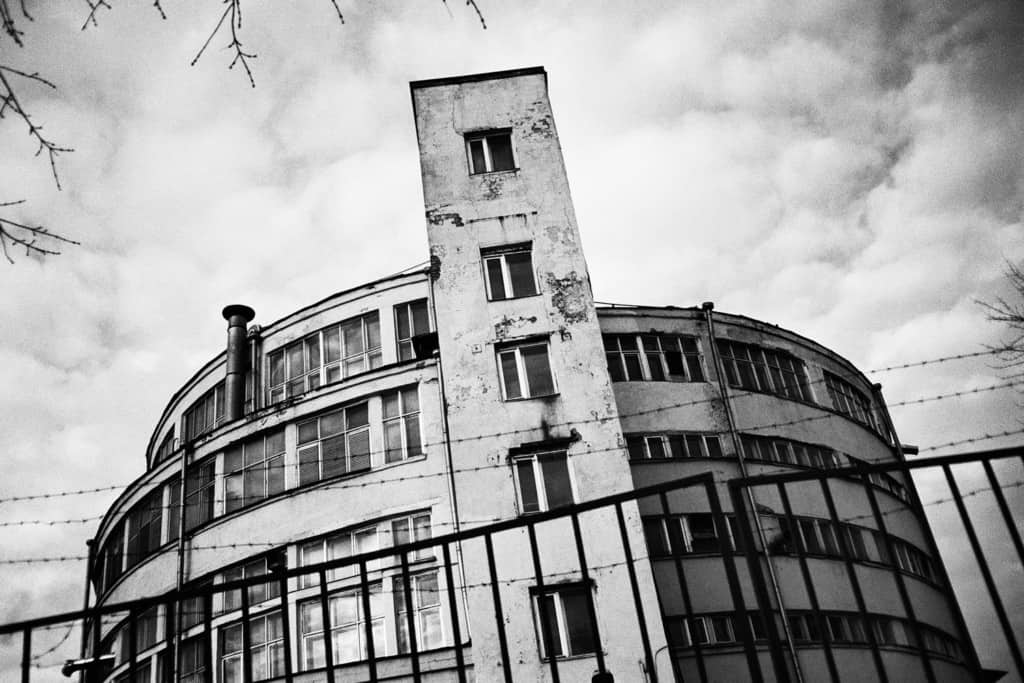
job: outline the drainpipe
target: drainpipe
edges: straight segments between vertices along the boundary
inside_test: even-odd
[[[255,312],[248,306],[233,304],[225,307],[221,313],[228,322],[228,335],[226,355],[225,402],[225,421],[230,422],[240,419],[244,412],[245,390],[245,375],[249,362],[247,343],[247,324],[255,317]]]
[[[185,580],[185,541],[186,521],[185,517],[186,509],[186,473],[191,449],[186,445],[181,445],[180,467],[177,551],[176,592],[180,594]],[[180,645],[183,640],[181,634],[183,624],[182,601],[178,598],[174,603],[174,643],[173,648],[172,683],[180,683],[181,669]]]
[[[758,537],[780,616],[785,640],[792,661],[797,682],[802,683],[803,678],[801,669],[776,573],[768,551],[768,542],[759,514],[756,501],[751,487],[745,485],[744,491],[755,525]],[[742,477],[748,477],[744,454],[735,422],[728,385],[725,380],[724,368],[717,347],[712,312],[714,308],[713,302],[704,302],[701,307],[704,312],[706,324],[709,333],[711,350],[730,433]]]
[[[82,629],[80,651],[80,659],[85,661],[86,655],[88,635],[90,631],[88,624],[88,617],[84,613],[89,607],[89,601],[91,585],[91,576],[94,566],[96,547],[96,543],[95,539],[89,539],[86,541],[87,549],[86,576],[83,603],[83,610]],[[80,683],[85,683],[85,669],[81,669],[79,677]],[[93,643],[92,648],[93,652],[98,655],[98,643]],[[100,615],[96,615],[95,619],[100,619]]]

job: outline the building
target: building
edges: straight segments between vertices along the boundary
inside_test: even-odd
[[[896,461],[903,456],[878,390],[849,362],[811,340],[769,324],[701,308],[599,307],[594,302],[542,68],[411,83],[432,264],[333,295],[269,324],[253,325],[253,310],[227,306],[228,345],[170,399],[147,447],[147,470],[116,500],[97,531],[89,574],[99,605],[152,598],[180,588],[190,593],[176,611],[154,599],[122,617],[95,623],[88,647],[93,656],[113,652],[115,664],[93,674],[96,680],[222,682],[292,678],[299,681],[458,679],[588,681],[600,669],[619,681],[759,678],[824,679],[830,667],[846,680],[875,680],[873,663],[882,662],[892,680],[971,680],[974,653],[911,482],[900,474],[835,478],[824,497],[814,480],[783,490],[749,487],[730,501],[726,482],[763,473],[824,472],[855,463]],[[305,566],[376,552],[352,565],[299,574]],[[631,499],[628,492],[682,479],[690,484]],[[575,505],[626,492],[615,504],[578,511]],[[884,529],[871,516],[877,500],[886,508]],[[460,534],[458,542],[426,547],[445,534]],[[244,580],[249,588],[216,591],[223,583]],[[388,555],[386,549],[413,543],[414,550]]]

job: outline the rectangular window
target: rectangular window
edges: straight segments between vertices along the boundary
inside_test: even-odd
[[[214,505],[215,463],[212,458],[204,462],[190,466],[186,472],[186,496],[185,500],[186,530],[191,530],[213,519]]]
[[[561,452],[536,454],[514,458],[513,463],[522,514],[526,514],[545,511],[572,504],[574,500],[566,452]]]
[[[173,454],[175,442],[173,425],[161,442],[154,456],[153,461],[154,466],[166,460]]]
[[[510,130],[497,130],[471,134],[466,136],[467,153],[469,162],[470,174],[474,175],[491,172],[516,170]]]
[[[137,655],[152,647],[156,644],[158,636],[159,610],[158,606],[153,606],[137,616],[135,622],[135,649]],[[125,621],[120,629],[118,638],[120,647],[119,662],[128,662],[131,657],[131,621]]]
[[[705,378],[697,341],[694,337],[663,334],[605,334],[603,338],[611,381],[655,381],[704,382]]]
[[[429,540],[432,536],[430,512],[426,512],[407,517],[392,519],[390,523],[391,546],[400,546],[411,542]],[[433,549],[426,548],[415,552],[411,556],[411,560],[419,560],[433,557]],[[396,565],[400,563],[400,557],[396,556],[395,561]]]
[[[441,618],[441,602],[437,574],[437,570],[412,576],[411,593],[413,608],[412,618],[416,636],[417,652],[443,647],[445,642]],[[408,613],[404,585],[401,579],[396,577],[393,581],[393,591],[398,649],[399,654],[409,653]]]
[[[626,435],[627,448],[631,460],[655,460],[667,458],[692,458],[709,457],[718,458],[724,456],[718,434],[673,434],[671,435],[654,435],[648,436]]]
[[[729,548],[728,532],[720,531],[711,513],[689,513],[684,515],[662,518],[650,517],[644,518],[643,523],[649,554],[657,556],[664,556],[669,554],[718,553]]]
[[[183,433],[186,441],[190,441],[207,432],[211,431],[224,422],[225,418],[225,395],[224,382],[222,381],[197,401],[185,412]]]
[[[487,297],[492,301],[496,301],[530,296],[538,294],[532,260],[532,244],[524,243],[481,250],[481,255],[484,267]]]
[[[284,637],[281,614],[278,610],[270,613],[253,617],[249,619],[250,646],[249,663],[252,682],[275,678],[284,674]],[[220,632],[221,683],[242,683],[243,679],[242,653],[243,645],[242,622],[223,627]]]
[[[849,382],[827,371],[824,374],[825,385],[833,406],[835,410],[864,424],[879,432],[879,425],[875,418],[871,402],[868,397]]]
[[[268,354],[268,403],[274,403],[311,391],[319,387],[381,366],[382,360],[379,314],[375,311],[326,328]]]
[[[127,543],[126,568],[130,568],[141,562],[161,546],[163,499],[163,488],[159,487],[133,506],[128,515],[128,532]]]
[[[430,333],[430,325],[426,298],[415,301],[401,304],[394,307],[395,313],[396,334],[399,361],[408,360],[415,358],[415,354],[412,341],[413,336]]]
[[[811,401],[812,399],[804,363],[787,352],[723,339],[718,339],[717,344],[728,383],[733,387],[753,391],[773,394],[796,400]]]
[[[506,400],[528,398],[555,394],[555,388],[548,356],[548,345],[547,341],[521,343],[513,346],[498,347],[497,354],[503,395]]]
[[[206,640],[204,635],[200,635],[181,641],[181,683],[205,683],[207,651]]]
[[[335,411],[298,425],[299,486],[342,474],[370,469],[371,465],[370,450],[370,431],[368,417],[368,404],[364,402]]]
[[[234,446],[225,452],[223,460],[225,509],[229,513],[284,491],[284,462],[285,446],[284,429],[279,429]]]
[[[123,573],[124,545],[124,520],[116,525],[104,545],[104,578],[103,585],[105,590],[110,588]]]
[[[268,575],[272,565],[286,566],[285,551],[277,551],[269,555],[252,560],[224,571],[220,574],[218,583],[224,583]],[[263,583],[255,584],[248,587],[248,600],[251,607],[264,602],[278,598],[280,594],[280,586],[278,580],[274,579]],[[226,612],[241,609],[242,605],[241,597],[241,589],[222,592],[222,612]]]
[[[201,596],[184,599],[181,604],[182,615],[181,616],[181,623],[182,633],[186,632],[189,628],[202,624],[205,618],[207,596]],[[212,578],[208,578],[190,585],[189,588],[196,589],[201,589],[209,587],[213,585]]]
[[[383,425],[385,445],[385,463],[396,462],[422,454],[418,392],[417,385],[382,395],[383,409]]]
[[[541,651],[541,657],[545,659],[549,657],[544,635],[546,627],[552,651],[549,655],[559,658],[576,656],[595,652],[598,646],[595,626],[590,619],[588,587],[580,585],[546,586],[543,594],[534,596],[537,633]]]
[[[328,595],[329,627],[334,665],[368,659],[368,648],[366,636],[366,617],[363,606],[362,589],[354,589]],[[300,603],[299,608],[302,669],[307,671],[325,666],[323,610],[319,599]],[[369,585],[370,618],[375,657],[387,656],[387,643],[384,630],[385,601],[382,591],[382,584],[378,581]]]

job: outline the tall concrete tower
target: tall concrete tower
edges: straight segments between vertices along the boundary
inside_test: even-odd
[[[449,429],[452,482],[461,526],[538,513],[632,488],[630,473],[583,250],[548,94],[546,72],[540,67],[411,83],[421,163],[429,244],[434,267],[432,286]],[[496,548],[502,580],[519,581],[502,588],[507,633],[517,680],[533,680],[531,664],[543,678],[553,652],[571,672],[564,680],[586,680],[602,666],[622,680],[641,680],[645,660],[621,547],[599,541],[618,525],[610,510],[580,517],[585,562],[608,570],[583,575],[569,520],[536,526],[542,581],[519,580],[536,574],[527,531],[511,532]],[[501,680],[494,617],[488,609],[475,615],[472,587],[469,598],[474,664],[479,680]],[[472,565],[486,554],[466,551],[467,584],[487,582],[486,565]],[[625,518],[636,549],[644,548],[636,505],[628,504]],[[641,569],[640,586],[646,605],[658,604],[648,566]],[[652,638],[663,631],[650,609]],[[573,616],[573,610],[591,609],[592,618]],[[490,600],[486,587],[478,600]]]

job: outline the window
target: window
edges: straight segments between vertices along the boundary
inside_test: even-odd
[[[185,412],[183,433],[186,441],[191,441],[203,434],[212,430],[224,422],[225,418],[225,395],[224,382],[220,382],[197,401]]]
[[[684,381],[699,382],[705,381],[697,340],[692,337],[661,334],[605,334],[603,338],[611,381]]]
[[[228,513],[264,499],[284,490],[284,462],[285,446],[284,429],[279,429],[234,446],[225,452],[223,461],[224,481],[225,511]]]
[[[393,519],[390,523],[392,546],[400,546],[411,542],[427,540],[431,538],[432,534],[430,513],[426,512],[407,517]],[[433,551],[429,547],[412,553],[411,559],[417,560],[433,557]],[[396,558],[396,563],[400,563],[400,558]]]
[[[747,390],[774,394],[788,398],[806,401],[812,400],[803,362],[786,352],[728,340],[719,339],[717,343],[728,382],[733,387]]]
[[[531,296],[538,293],[532,262],[532,248],[530,242],[482,250],[481,254],[486,276],[486,288],[488,300],[494,301]]]
[[[284,551],[277,551],[269,555],[252,560],[224,571],[219,576],[219,583],[224,583],[268,575],[272,566],[284,566],[286,562]],[[280,596],[280,586],[277,579],[273,579],[264,583],[255,584],[248,587],[248,601],[251,607]],[[222,592],[222,612],[226,612],[241,609],[241,589]]]
[[[163,486],[167,492],[166,498],[168,502],[166,515],[167,519],[168,538],[168,542],[178,540],[180,529],[181,501],[181,484],[180,475],[176,475]]]
[[[650,436],[626,435],[626,441],[630,459],[635,460],[674,458],[723,457],[723,453],[718,435],[709,434],[676,434],[672,435],[654,435]]]
[[[161,533],[163,501],[163,488],[159,487],[133,506],[128,515],[128,528],[126,562],[126,568],[130,569],[142,561],[161,546]]]
[[[748,434],[741,434],[740,439],[745,457],[749,459],[767,461],[790,465],[797,465],[822,469],[829,469],[841,467],[842,463],[839,453],[825,447],[786,439],[780,439]]]
[[[412,341],[413,337],[431,332],[426,298],[401,304],[394,307],[395,313],[396,335],[398,347],[398,361],[409,360],[415,358],[415,354]]]
[[[413,608],[412,617],[415,631],[417,651],[423,651],[445,646],[441,617],[441,603],[436,570],[411,577],[411,593]],[[394,578],[393,583],[393,594],[394,600],[398,650],[399,654],[404,654],[410,651],[406,600],[404,584],[400,578]]]
[[[334,665],[368,659],[368,648],[366,634],[366,616],[364,611],[362,589],[354,589],[328,595],[329,627]],[[319,599],[300,603],[299,610],[302,666],[304,671],[325,666],[323,610]],[[385,605],[381,581],[368,585],[371,624],[375,657],[387,656],[384,619]]]
[[[180,678],[181,683],[205,683],[206,663],[207,654],[206,639],[204,635],[200,635],[182,641],[181,647]]]
[[[103,560],[103,585],[105,590],[110,588],[120,577],[123,572],[124,542],[124,521],[116,525],[104,545]]]
[[[473,134],[466,136],[467,151],[471,174],[478,174],[490,172],[516,170],[510,130],[499,130]]]
[[[864,394],[847,381],[826,371],[824,377],[826,388],[834,408],[839,412],[860,422],[878,431],[879,427],[874,415],[871,402]]]
[[[572,504],[574,500],[566,452],[536,454],[517,458],[513,461],[522,514],[540,512]]]
[[[649,554],[656,557],[674,554],[705,553],[717,553],[730,548],[728,532],[719,529],[711,513],[691,513],[667,518],[647,517],[642,521]]]
[[[153,461],[154,466],[168,459],[172,454],[174,450],[174,445],[175,441],[174,436],[174,429],[173,425],[161,442],[154,456]]]
[[[158,637],[159,607],[153,606],[137,616],[135,622],[135,648],[136,654],[142,653],[155,645]],[[120,651],[119,662],[125,662],[131,660],[131,622],[126,619],[119,631]]]
[[[537,633],[543,659],[548,657],[545,628],[550,639],[551,655],[557,658],[578,656],[595,652],[597,647],[596,627],[591,621],[588,601],[591,597],[587,585],[570,585],[545,587],[543,595],[534,595]]]
[[[249,622],[250,646],[249,663],[252,681],[262,681],[284,675],[284,636],[280,611],[275,612],[250,618]],[[242,622],[224,627],[220,633],[221,683],[241,683],[243,676],[242,655],[243,645]]]
[[[181,632],[183,633],[192,627],[203,623],[206,615],[206,605],[208,600],[212,601],[212,596],[201,595],[184,599],[181,603]],[[212,577],[210,577],[192,584],[188,587],[196,590],[207,588],[213,585]]]
[[[268,355],[269,373],[268,402],[273,403],[311,391],[325,384],[337,381],[382,365],[379,313],[374,311],[316,332]]]
[[[506,400],[520,399],[555,394],[555,388],[549,362],[547,340],[500,347],[497,352],[503,395]]]
[[[341,474],[369,469],[371,465],[370,454],[370,433],[368,417],[368,404],[364,402],[323,415],[318,418],[299,424],[298,435],[299,485],[304,485]]]
[[[385,463],[391,463],[422,454],[419,413],[418,391],[416,385],[400,390],[382,395],[383,407],[383,423],[385,447]]]
[[[191,530],[213,519],[214,505],[215,464],[212,458],[204,462],[190,466],[186,472],[185,508],[186,520],[186,530]]]

